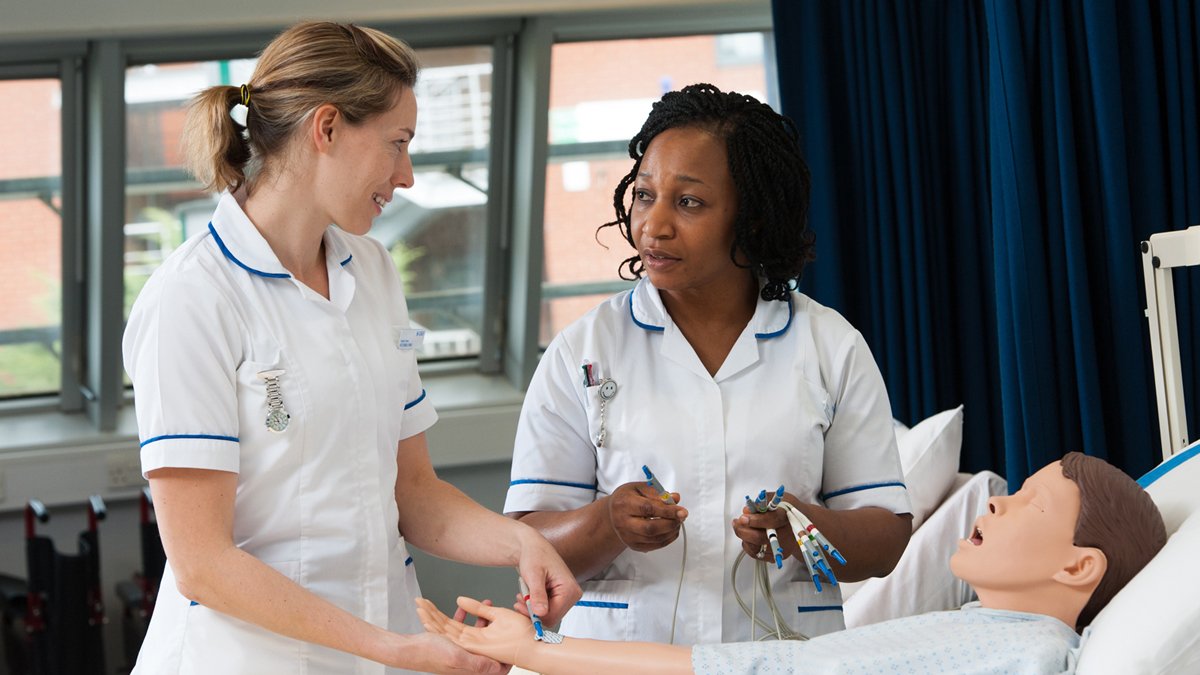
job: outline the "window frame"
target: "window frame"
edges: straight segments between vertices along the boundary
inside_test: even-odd
[[[519,301],[508,307],[509,324],[519,341],[509,343],[504,369],[512,385],[523,391],[528,386],[542,350],[538,343],[542,298],[570,297],[621,288],[622,282],[546,286],[542,282],[543,241],[546,168],[550,157],[564,157],[563,146],[551,147],[548,139],[550,74],[553,44],[626,39],[664,38],[711,34],[762,32],[770,44],[773,27],[770,8],[744,5],[710,6],[682,13],[680,8],[660,8],[630,11],[604,11],[542,17],[529,22],[523,41],[528,44],[528,53],[518,63],[518,80],[528,82],[537,103],[517,108],[516,142],[518,147],[531,149],[533,166],[527,166],[518,159],[515,173],[531,203],[515,205],[513,216],[519,241],[509,260],[514,270],[509,283]],[[778,110],[778,82],[774,48],[764,51],[769,103]],[[610,143],[578,144],[581,155]]]
[[[83,161],[81,149],[83,134],[83,80],[81,71],[86,53],[86,44],[76,41],[0,45],[0,78],[7,81],[26,79],[55,79],[59,81],[62,100],[60,112],[60,174],[58,186],[62,196],[60,218],[62,234],[61,267],[61,304],[60,325],[61,359],[58,391],[50,394],[19,397],[3,406],[18,412],[43,410],[52,405],[65,412],[83,411],[86,396],[90,393],[83,382],[83,284],[82,207]]]

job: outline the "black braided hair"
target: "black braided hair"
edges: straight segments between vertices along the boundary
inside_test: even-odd
[[[734,222],[734,239],[729,255],[737,267],[753,269],[764,284],[760,295],[767,300],[785,300],[808,262],[815,258],[815,235],[807,227],[811,175],[799,149],[797,129],[792,121],[751,96],[723,91],[708,83],[697,83],[663,95],[629,145],[629,154],[635,161],[631,171],[620,180],[614,192],[615,220],[601,225],[599,229],[616,225],[628,243],[636,250],[626,196],[639,171],[644,153],[655,136],[669,129],[695,126],[709,131],[725,141],[729,170],[737,192],[737,210]],[[637,253],[619,265],[620,278],[641,278],[644,269]]]

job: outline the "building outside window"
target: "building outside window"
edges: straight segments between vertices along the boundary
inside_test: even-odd
[[[61,370],[62,281],[61,154],[61,87],[58,79],[36,79],[28,80],[0,80],[0,100],[20,102],[0,126],[0,234],[0,322],[0,399],[22,396],[50,394],[59,391]]]

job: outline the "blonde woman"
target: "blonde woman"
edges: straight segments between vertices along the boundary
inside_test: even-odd
[[[417,130],[416,63],[412,49],[381,32],[351,25],[312,21],[290,27],[264,48],[250,81],[241,87],[217,86],[198,93],[189,110],[183,148],[198,180],[223,194],[206,232],[187,241],[155,273],[134,305],[124,339],[125,364],[134,385],[144,471],[150,482],[168,561],[155,611],[135,673],[383,673],[386,667],[447,672],[501,672],[504,666],[422,631],[412,603],[419,593],[406,542],[445,558],[483,565],[516,567],[533,589],[534,608],[553,622],[579,597],[580,589],[554,549],[532,529],[486,510],[434,475],[424,433],[438,417],[422,386],[413,349],[420,337],[411,326],[400,281],[386,249],[364,235],[397,189],[412,187],[413,171],[407,147]],[[229,115],[238,103],[247,108],[244,128]]]

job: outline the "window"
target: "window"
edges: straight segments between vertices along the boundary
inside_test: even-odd
[[[59,79],[0,80],[0,100],[19,102],[0,127],[0,215],[0,304],[0,399],[59,392],[61,378],[62,276],[62,221],[61,162],[62,91]]]
[[[702,12],[681,13],[672,7],[436,20],[375,26],[412,41],[423,69],[417,84],[418,128],[412,146],[415,188],[398,192],[371,232],[390,252],[403,281],[412,320],[429,330],[420,356],[426,375],[444,378],[452,405],[473,406],[512,400],[530,379],[541,347],[562,327],[631,282],[619,279],[618,267],[633,251],[614,228],[596,229],[612,217],[612,189],[628,168],[627,143],[661,93],[699,80],[765,97],[770,92],[771,52],[762,48],[771,17],[766,4],[722,3]],[[0,441],[0,451],[44,443],[86,445],[129,435],[134,421],[120,355],[123,322],[150,275],[191,235],[204,231],[216,203],[184,170],[180,142],[186,102],[202,87],[250,80],[256,53],[274,36],[274,30],[216,32],[183,23],[170,37],[131,33],[93,40],[29,40],[0,47],[0,96],[21,103],[0,131],[0,417],[33,423]],[[293,20],[286,13],[273,15],[278,28]]]
[[[492,85],[492,49],[489,45],[417,50],[423,68],[416,89],[419,111],[417,134],[411,146],[415,172],[414,187],[399,191],[369,232],[390,251],[403,280],[413,322],[430,330],[418,356],[425,359],[470,356],[479,354],[483,321],[483,279],[487,217]],[[255,63],[252,59],[141,65],[126,70],[127,168],[125,243],[125,317],[146,280],[168,254],[186,238],[205,229],[217,200],[212,194],[205,194],[185,171],[178,146],[187,101],[198,89],[219,84],[240,84],[250,79]]]
[[[628,141],[637,133],[655,101],[664,93],[693,83],[706,82],[768,101],[767,80],[764,61],[764,33],[754,33],[560,43],[552,48],[549,113],[549,150],[545,191],[543,289],[539,342],[544,346],[556,333],[610,294],[631,285],[619,278],[618,267],[635,252],[614,227],[596,229],[614,218],[613,192],[618,182],[633,166],[628,154]]]

